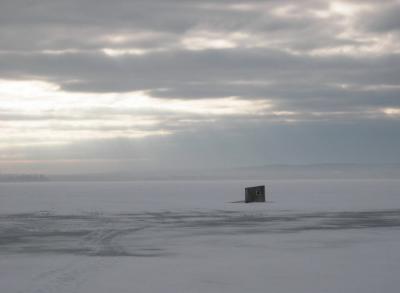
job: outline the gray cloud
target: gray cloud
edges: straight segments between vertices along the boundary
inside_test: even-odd
[[[395,1],[390,5],[385,5],[381,7],[377,7],[377,8],[374,12],[370,12],[362,17],[358,20],[359,24],[367,30],[371,30],[371,31],[384,33],[387,32],[399,32],[400,28],[400,22],[399,18],[400,8],[399,2]]]
[[[69,1],[9,1],[3,1],[0,13],[0,35],[3,41],[1,46],[3,50],[29,50],[98,49],[107,46],[118,47],[163,48],[173,46],[179,41],[183,34],[196,30],[220,31],[225,33],[236,32],[247,32],[268,43],[274,43],[278,46],[301,50],[333,46],[345,43],[356,43],[360,41],[350,37],[338,36],[346,27],[342,22],[342,17],[333,15],[326,18],[318,18],[314,12],[329,9],[329,1],[316,0],[304,1],[251,1],[244,4],[237,1],[200,2],[196,1],[177,1],[173,0],[163,1],[95,1],[91,0],[79,1],[75,0]],[[114,34],[131,34],[133,38],[124,42],[110,43],[105,41],[103,37]],[[393,12],[394,1],[380,1],[378,6],[375,1],[362,1],[378,8]],[[368,19],[388,19],[377,14],[368,15]],[[277,14],[277,10],[285,8],[285,13]],[[143,39],[143,34],[149,34],[148,38]],[[156,38],[151,38],[151,34],[156,34]],[[301,34],[301,38],[295,37]]]
[[[194,99],[236,96],[246,99],[261,99],[272,100],[283,109],[340,110],[352,108],[387,107],[400,107],[398,79],[400,75],[400,57],[395,54],[381,56],[356,58],[345,56],[322,57],[296,56],[275,50],[261,49],[236,50],[214,50],[165,52],[149,54],[144,56],[124,56],[112,58],[101,53],[70,53],[61,55],[31,54],[3,54],[0,72],[4,77],[26,78],[34,76],[60,84],[64,90],[90,92],[124,92],[140,90],[148,90],[153,96],[163,98]]]

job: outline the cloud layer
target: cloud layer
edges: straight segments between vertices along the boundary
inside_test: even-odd
[[[134,142],[156,136],[162,148],[140,155],[158,160],[160,156],[178,156],[166,151],[172,142],[181,153],[194,145],[195,137],[206,130],[216,134],[204,137],[205,157],[213,157],[216,137],[234,136],[221,141],[221,145],[242,144],[241,153],[252,153],[243,160],[230,158],[232,165],[254,163],[260,155],[263,163],[295,161],[292,150],[287,150],[275,160],[280,144],[262,156],[257,150],[268,141],[288,136],[297,137],[299,145],[321,150],[323,144],[317,140],[310,146],[314,134],[321,140],[329,140],[321,129],[343,129],[365,133],[359,140],[372,144],[368,152],[359,156],[355,153],[354,161],[399,161],[395,150],[399,143],[389,132],[400,125],[400,42],[399,1],[333,1],[311,0],[298,1],[272,0],[242,2],[233,0],[211,1],[150,0],[146,1],[51,0],[39,1],[7,0],[2,2],[0,12],[0,119],[3,136],[0,140],[3,161],[40,159],[51,158],[49,147],[65,149],[52,159],[78,157],[83,144],[109,144],[104,141],[126,140]],[[352,161],[339,147],[314,156],[299,152],[300,162],[326,161]],[[389,153],[380,156],[377,150],[387,141]],[[188,152],[187,160],[195,164],[207,159],[197,160],[195,154]],[[118,157],[112,147],[108,156],[101,152],[97,157]],[[39,158],[32,149],[45,148]],[[370,135],[362,129],[380,129]],[[218,162],[216,158],[208,160],[211,165]],[[251,139],[248,130],[258,134]],[[266,129],[282,129],[283,133],[272,131]],[[352,153],[358,146],[349,145]],[[238,140],[252,141],[248,145]],[[241,152],[235,149],[233,158]],[[227,163],[222,158],[218,165]]]

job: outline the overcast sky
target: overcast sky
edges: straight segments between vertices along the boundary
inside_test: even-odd
[[[205,168],[279,164],[345,163],[400,163],[400,1],[391,0],[339,1],[302,0],[294,1],[277,0],[255,1],[141,0],[0,0],[0,172],[68,173],[73,172],[107,172],[157,168]]]

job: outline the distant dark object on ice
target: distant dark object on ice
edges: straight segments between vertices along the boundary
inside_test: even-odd
[[[263,185],[261,186],[249,187],[245,188],[245,203],[254,202],[265,202],[265,186]]]

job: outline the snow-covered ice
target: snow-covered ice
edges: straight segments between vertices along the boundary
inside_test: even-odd
[[[302,292],[306,293],[319,292],[399,292],[400,282],[400,181],[393,180],[319,180],[227,181],[154,181],[132,182],[59,182],[0,184],[0,292],[10,293],[85,292],[89,293],[130,292]],[[244,199],[244,187],[261,184],[267,185],[267,203],[246,204],[232,202]]]

